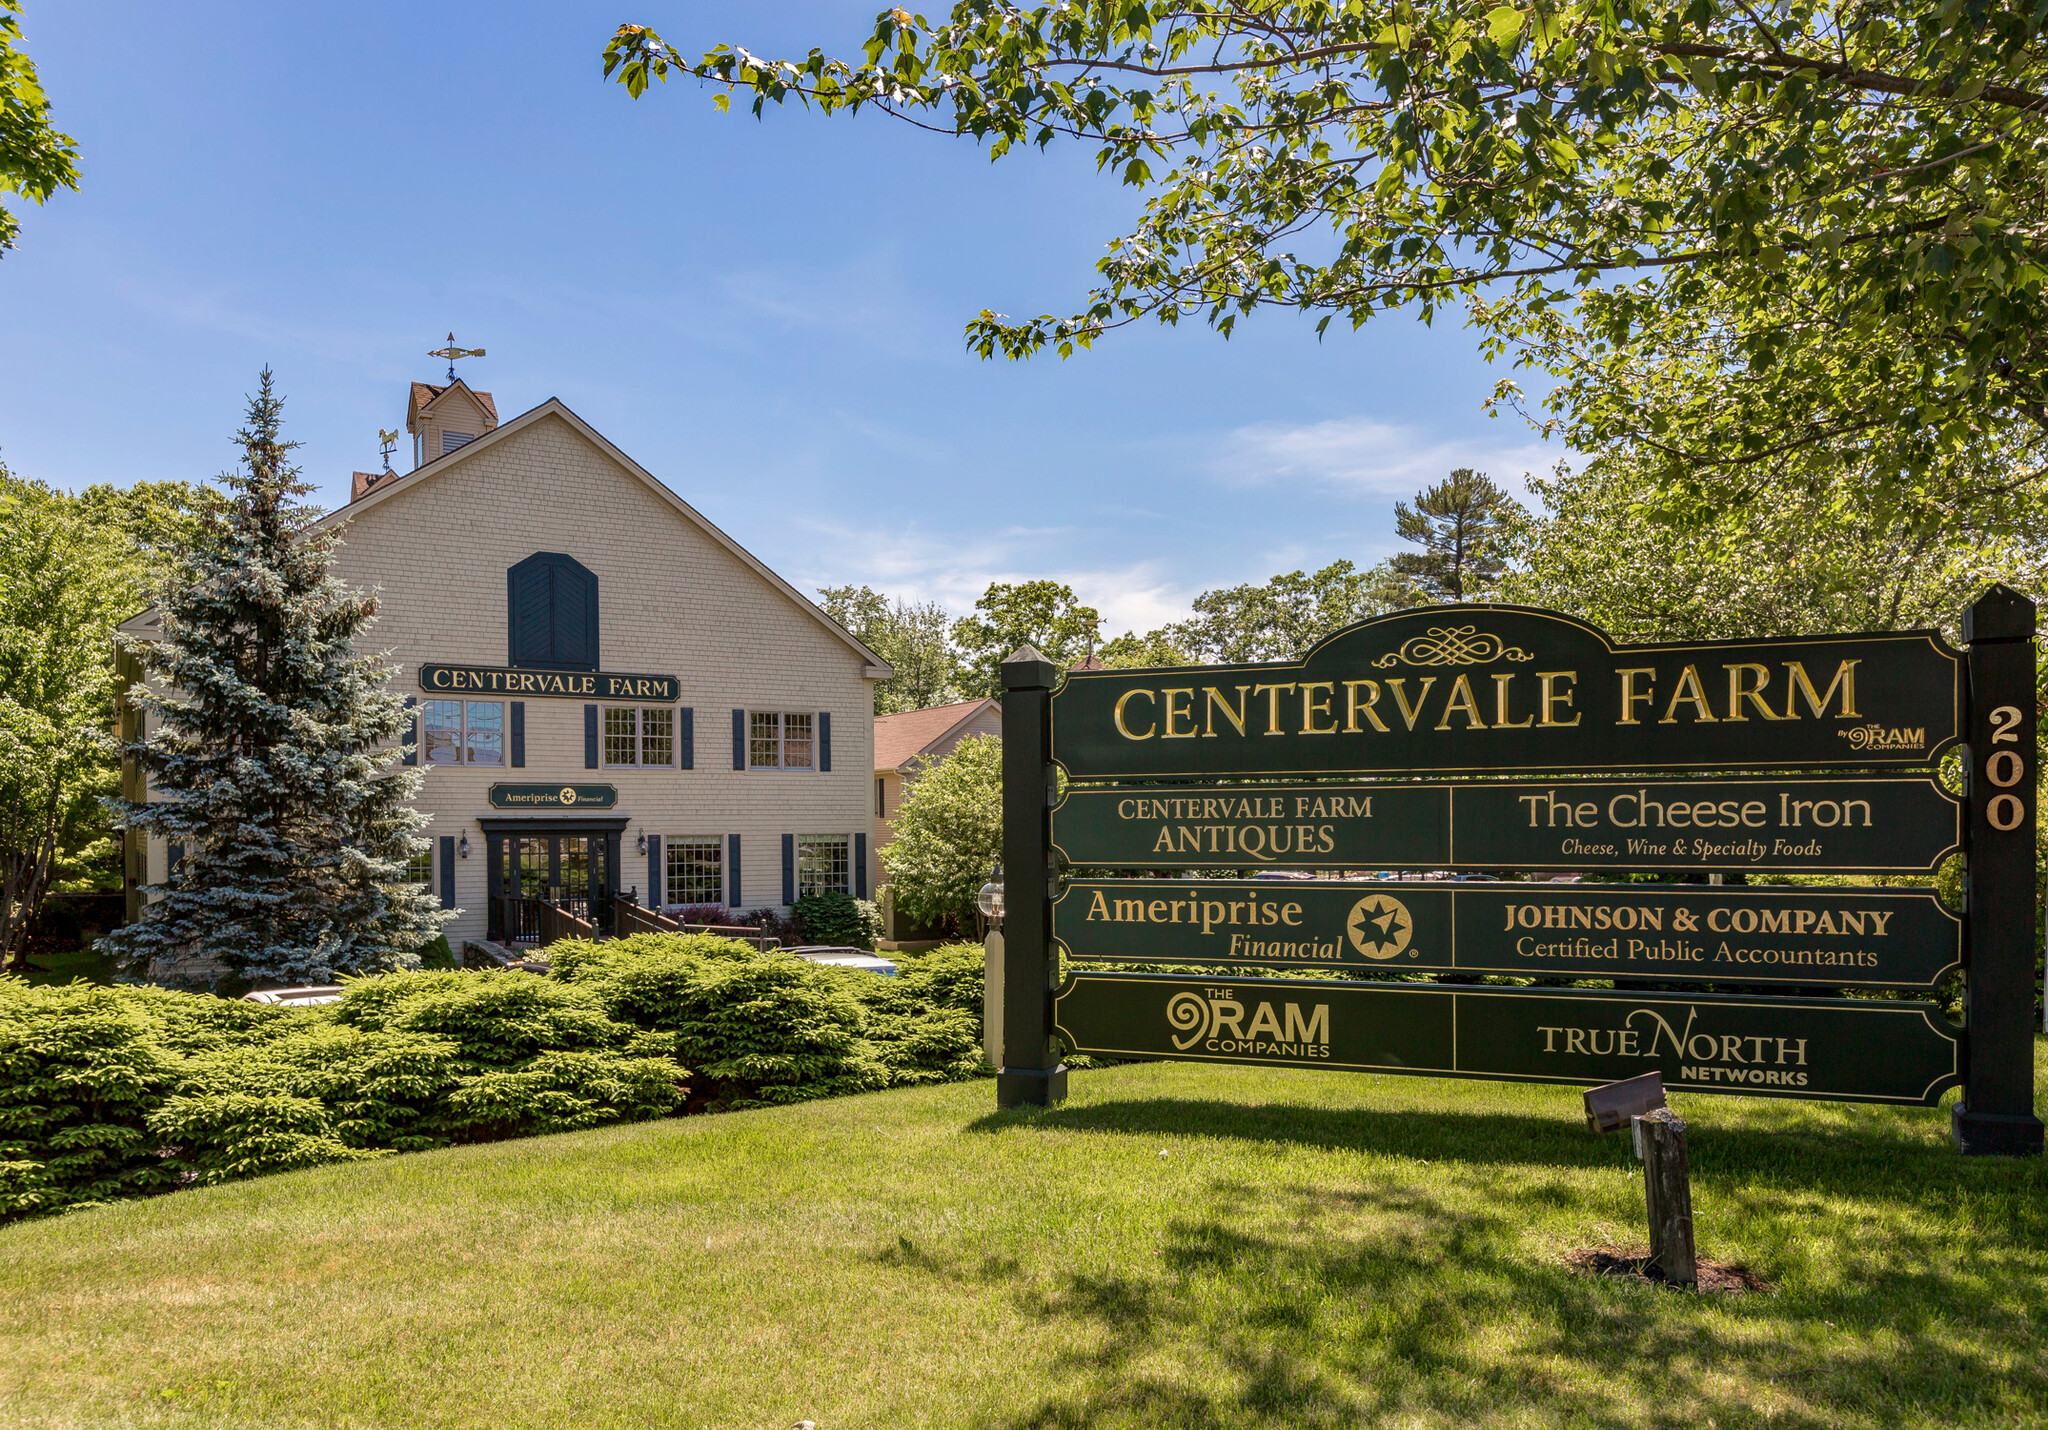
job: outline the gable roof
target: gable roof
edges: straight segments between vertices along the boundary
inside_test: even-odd
[[[371,507],[407,494],[452,469],[550,417],[557,418],[644,485],[680,515],[854,651],[864,662],[863,678],[881,680],[894,676],[894,669],[807,598],[603,436],[558,399],[552,398],[448,453],[438,456],[411,471],[380,480],[360,498],[315,522],[319,529],[346,522]],[[434,390],[427,384],[415,383],[413,388]]]
[[[874,719],[874,764],[877,769],[896,770],[996,703],[991,698],[981,699],[880,716]]]
[[[463,379],[457,378],[452,384],[436,385],[416,381],[411,383],[407,416],[408,428],[412,427],[421,415],[445,395],[459,388],[478,404],[492,424],[497,424],[498,416],[492,393],[471,389]]]

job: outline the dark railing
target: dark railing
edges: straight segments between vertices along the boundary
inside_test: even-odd
[[[764,951],[782,948],[782,940],[752,926],[686,923],[640,905],[636,890],[615,893],[608,904],[600,899],[594,911],[590,899],[583,897],[495,897],[490,900],[488,937],[494,942],[510,948],[542,948],[562,938],[590,938],[656,932],[681,932],[712,935],[744,942]]]

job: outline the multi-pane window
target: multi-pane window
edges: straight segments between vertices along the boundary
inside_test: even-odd
[[[809,712],[755,712],[750,713],[749,766],[755,768],[810,769],[814,767],[814,715]]]
[[[725,902],[723,872],[723,840],[717,836],[670,836],[665,839],[663,849],[666,862],[666,903],[673,905],[721,904]]]
[[[422,847],[420,851],[408,857],[405,880],[411,884],[427,885],[431,883],[432,875],[432,854],[430,845]]]
[[[502,765],[504,761],[504,707],[502,702],[431,700],[420,703],[422,756],[426,764]]]
[[[827,893],[850,893],[849,839],[845,836],[806,836],[797,838],[797,880],[799,896]]]
[[[672,708],[606,707],[604,711],[604,762],[606,766],[672,766],[675,761],[675,712]]]

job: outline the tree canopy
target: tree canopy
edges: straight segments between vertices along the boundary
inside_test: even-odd
[[[907,603],[899,597],[893,601],[869,587],[848,585],[820,589],[821,604],[830,616],[890,664],[896,675],[874,686],[874,714],[883,715],[949,703],[961,698],[963,671],[950,637],[953,620],[937,602]]]
[[[1483,473],[1459,467],[1444,480],[1418,492],[1413,506],[1401,501],[1395,508],[1397,535],[1424,548],[1421,552],[1395,554],[1388,563],[1392,572],[1412,582],[1423,601],[1459,602],[1498,582],[1506,567],[1506,536],[1519,505]]]
[[[1102,620],[1095,608],[1080,603],[1069,585],[1047,579],[1017,583],[992,583],[976,603],[975,613],[955,623],[953,633],[967,670],[967,695],[1001,697],[1001,662],[1019,647],[1030,643],[1058,667],[1069,667],[1089,654]]]
[[[1100,285],[1072,312],[1017,319],[986,311],[968,325],[969,344],[983,354],[1069,353],[1132,321],[1201,319],[1225,334],[1256,308],[1278,305],[1358,327],[1391,308],[1432,317],[1463,304],[1489,354],[1512,354],[1561,379],[1559,417],[1636,443],[1660,489],[1724,507],[1774,479],[1785,452],[1850,444],[1865,480],[1909,486],[1975,433],[2018,422],[2048,431],[2043,235],[2048,218],[2048,10],[2013,0],[1950,0],[1908,11],[1833,0],[1195,0],[1079,0],[1029,7],[964,0],[936,22],[898,7],[882,12],[858,57],[763,58],[730,43],[689,55],[639,24],[616,31],[604,67],[635,96],[676,71],[750,94],[754,111],[796,100],[831,114],[870,106],[922,126],[983,141],[993,155],[1070,140],[1093,146],[1099,167],[1145,195],[1139,222],[1099,260]],[[1693,380],[1686,386],[1608,380],[1677,362]]]
[[[78,189],[75,140],[51,127],[49,102],[36,69],[22,49],[21,0],[0,0],[0,194],[14,193],[41,205],[60,188]],[[0,253],[14,246],[19,224],[5,204],[0,204]]]

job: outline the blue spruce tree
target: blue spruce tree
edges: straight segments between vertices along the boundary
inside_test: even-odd
[[[392,767],[409,724],[401,698],[386,688],[394,667],[354,646],[376,617],[375,596],[347,589],[329,573],[338,532],[314,528],[316,514],[280,429],[281,403],[266,367],[240,433],[244,471],[222,477],[230,497],[208,516],[188,569],[171,581],[161,600],[162,639],[135,645],[157,688],[137,688],[137,702],[157,716],[155,731],[134,746],[155,800],[118,805],[117,821],[183,846],[184,856],[137,921],[109,936],[110,946],[133,967],[163,956],[210,956],[238,982],[307,983],[413,965],[445,919],[422,885],[407,881],[407,860],[428,847],[418,833],[426,819],[412,808],[422,772]]]

